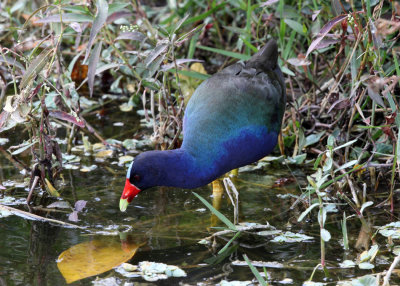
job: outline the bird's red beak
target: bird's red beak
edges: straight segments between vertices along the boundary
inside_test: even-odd
[[[130,183],[128,178],[127,177],[125,185],[120,201],[120,209],[122,212],[126,211],[128,205],[133,199],[141,190],[137,188],[137,187]]]

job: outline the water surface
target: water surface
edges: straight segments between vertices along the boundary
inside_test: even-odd
[[[279,186],[274,185],[277,179],[293,177],[289,169],[278,164],[268,164],[261,169],[241,172],[234,182],[240,194],[239,214],[241,222],[268,223],[280,230],[306,234],[315,238],[305,242],[280,244],[271,242],[272,237],[265,237],[246,234],[241,237],[239,245],[234,246],[230,254],[214,261],[217,254],[229,238],[217,239],[214,246],[198,244],[200,240],[216,231],[212,226],[223,226],[189,190],[173,188],[156,188],[143,192],[131,203],[126,213],[120,213],[118,205],[125,178],[126,168],[116,164],[118,156],[99,161],[93,156],[84,156],[83,162],[87,165],[95,164],[99,167],[92,172],[84,173],[79,170],[64,170],[62,174],[63,183],[60,188],[63,199],[72,205],[79,200],[88,201],[84,211],[78,214],[79,221],[73,223],[84,228],[76,229],[47,222],[31,220],[13,215],[0,219],[0,285],[62,285],[66,283],[57,266],[57,257],[64,251],[77,244],[94,239],[104,239],[117,242],[121,240],[119,233],[125,233],[131,241],[144,244],[130,261],[133,265],[145,260],[180,266],[189,274],[184,278],[172,278],[151,283],[139,278],[125,278],[114,270],[75,282],[70,285],[91,285],[94,280],[113,276],[120,285],[127,281],[149,285],[177,285],[181,283],[189,285],[214,285],[222,280],[250,280],[254,278],[248,266],[237,266],[236,260],[242,261],[245,253],[252,261],[278,262],[282,264],[279,268],[266,267],[273,286],[292,281],[291,285],[300,285],[309,278],[320,257],[319,227],[315,210],[308,219],[298,224],[297,219],[307,206],[300,203],[293,205],[301,191],[295,181]],[[382,271],[389,268],[394,256],[387,251],[377,258],[375,270],[340,269],[339,263],[346,259],[355,260],[360,252],[352,247],[350,252],[344,252],[341,244],[342,236],[340,225],[342,215],[341,210],[335,214],[329,214],[327,228],[333,237],[327,244],[327,263],[331,278],[325,278],[322,271],[317,271],[313,280],[335,285],[337,281]],[[21,210],[30,211],[24,203],[28,191],[22,184],[26,178],[0,153],[0,181],[7,187],[6,196],[12,195],[17,200],[8,204]],[[132,116],[133,125],[117,127],[112,124],[118,121],[129,122],[127,113],[116,113],[101,120],[92,120],[94,125],[106,139],[114,136],[118,140],[129,138],[137,127],[138,117]],[[36,214],[67,222],[70,210],[53,211],[33,210]],[[350,243],[354,246],[360,232],[360,222],[354,217],[348,220]],[[375,226],[389,223],[389,215],[383,210],[373,212],[368,218]],[[233,221],[233,207],[225,193],[220,202],[220,211]],[[194,190],[212,203],[212,188],[211,185]],[[292,166],[293,172],[302,187],[306,184],[304,170]],[[36,199],[34,204],[46,206],[55,200]],[[385,241],[381,236],[377,238],[384,246]],[[393,283],[400,283],[400,278],[394,278]]]

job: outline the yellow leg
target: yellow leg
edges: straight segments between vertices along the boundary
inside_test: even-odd
[[[230,171],[230,175],[234,176],[235,177],[239,176],[238,175],[238,169],[234,169]]]
[[[212,203],[213,207],[217,210],[219,210],[221,205],[221,200],[224,189],[223,184],[220,182],[222,181],[218,179],[212,182],[212,190],[213,194]],[[212,214],[211,219],[211,226],[216,226],[219,220],[214,214]]]

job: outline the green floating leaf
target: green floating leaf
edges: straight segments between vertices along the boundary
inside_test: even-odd
[[[400,239],[400,222],[393,222],[381,227],[378,232],[382,235],[386,237],[390,237],[393,239]]]
[[[367,275],[356,279],[352,279],[350,283],[351,283],[352,286],[374,286],[378,285],[377,277],[375,276],[369,275]]]
[[[369,269],[373,269],[375,266],[372,264],[368,262],[363,262],[358,265],[360,269],[368,270]],[[368,285],[370,284],[365,284]],[[377,284],[372,284],[375,285]]]
[[[356,266],[356,263],[350,260],[345,260],[341,263],[339,263],[340,268],[352,268]]]
[[[285,242],[287,243],[300,242],[310,240],[314,239],[313,238],[313,237],[298,233],[289,232],[285,232],[285,233],[276,237],[271,241],[281,243]]]

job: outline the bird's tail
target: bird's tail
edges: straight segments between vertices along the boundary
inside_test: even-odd
[[[278,47],[276,42],[273,38],[270,41],[255,54],[246,62],[246,67],[260,69],[264,71],[271,70],[275,70],[276,66],[277,66],[278,52]]]

